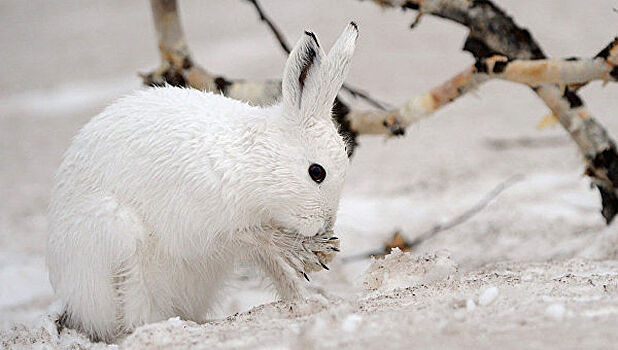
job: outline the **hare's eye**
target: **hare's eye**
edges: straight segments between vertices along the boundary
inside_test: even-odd
[[[308,171],[310,176],[316,183],[320,183],[324,180],[326,176],[326,171],[321,165],[313,163],[308,169]]]

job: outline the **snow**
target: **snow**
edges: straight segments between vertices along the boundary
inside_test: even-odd
[[[92,349],[135,348],[251,349],[334,348],[572,348],[610,348],[618,342],[618,225],[606,227],[599,212],[599,196],[583,175],[583,160],[570,140],[560,128],[538,131],[533,127],[548,110],[527,88],[503,82],[491,82],[407,130],[403,138],[362,137],[350,166],[335,230],[342,241],[340,256],[329,266],[332,270],[313,274],[309,286],[317,292],[311,298],[289,304],[277,302],[265,282],[252,269],[239,268],[210,322],[200,324],[175,318],[141,327],[115,344],[93,343],[74,329],[57,332],[53,321],[59,311],[45,272],[46,208],[54,173],[69,142],[80,127],[115,98],[140,85],[136,72],[157,67],[158,56],[147,2],[41,2],[5,1],[0,18],[6,25],[0,40],[4,64],[0,68],[0,307],[0,348],[77,348]],[[317,0],[310,7],[301,2],[270,0],[262,3],[291,40],[307,27],[314,30],[327,48],[351,17],[360,25],[361,36],[348,81],[395,105],[437,84],[472,63],[470,56],[459,51],[467,32],[460,26],[427,16],[412,32],[406,26],[414,15],[410,12],[382,10],[370,2]],[[183,0],[181,11],[194,58],[212,72],[232,78],[262,79],[279,77],[285,58],[249,5],[238,2],[203,2]],[[496,1],[533,33],[548,54],[558,57],[593,55],[615,35],[615,5],[612,1],[580,2],[537,1],[534,6],[515,0]],[[475,217],[422,243],[413,253],[395,250],[384,258],[344,263],[341,258],[381,248],[397,229],[410,239],[466,211],[498,184],[518,173],[525,178],[503,192]],[[588,107],[613,136],[618,138],[618,119],[614,118],[618,85],[594,83],[581,90]],[[487,139],[515,139],[521,137],[562,139],[549,147],[496,149],[488,145]]]
[[[362,316],[355,314],[351,314],[346,317],[343,322],[341,326],[342,330],[349,333],[354,332],[358,329],[363,319]]]
[[[0,286],[0,309],[13,305],[26,303],[33,299],[51,294],[52,292],[51,287],[47,281],[47,275],[44,268],[44,262],[39,259],[31,259],[13,254],[0,254],[0,281],[10,281],[10,283],[2,283]]]
[[[559,303],[555,303],[548,306],[545,310],[545,315],[551,319],[555,321],[562,321],[564,318],[566,313],[566,309],[564,305]]]
[[[471,312],[475,310],[476,308],[476,303],[471,299],[467,299],[466,302],[466,310],[469,312]]]
[[[484,306],[486,306],[494,302],[498,296],[499,292],[498,288],[494,286],[490,286],[492,287],[487,288],[483,291],[479,297],[478,301],[479,305]]]
[[[585,311],[584,315],[588,317],[601,317],[605,316],[616,317],[616,314],[618,314],[618,307],[608,307],[606,308],[597,309],[593,310],[589,310]]]
[[[378,259],[372,258],[371,265],[364,274],[363,281],[363,285],[366,290],[373,292],[382,293],[391,291],[395,289],[409,287],[434,282],[440,280],[447,279],[457,271],[457,266],[450,258],[449,253],[442,251],[421,256],[415,256],[409,253],[405,253],[395,247],[384,259]]]
[[[107,81],[93,82],[88,81],[82,82],[76,82],[61,84],[51,89],[42,89],[18,93],[0,98],[0,103],[7,109],[24,113],[30,113],[51,116],[61,116],[65,113],[74,113],[75,111],[86,110],[94,105],[98,105],[103,101],[111,102],[118,96],[138,87],[134,79],[125,78],[123,79],[112,79]]]

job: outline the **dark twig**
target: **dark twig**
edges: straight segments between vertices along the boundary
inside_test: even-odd
[[[495,198],[502,192],[509,187],[524,179],[523,175],[515,175],[501,183],[494,188],[488,193],[477,203],[472,207],[463,213],[451,220],[443,224],[437,224],[431,229],[423,233],[410,242],[408,248],[412,249],[428,239],[434,237],[439,233],[452,228],[466,221],[478,213],[483,209]]]
[[[379,101],[374,98],[370,96],[365,92],[357,88],[350,87],[348,84],[344,84],[341,89],[345,91],[355,98],[360,98],[364,100],[371,105],[381,110],[385,110],[393,108],[393,106],[383,101]]]
[[[282,49],[288,54],[292,51],[291,50],[285,39],[280,31],[272,21],[267,16],[262,9],[257,0],[246,0],[251,3],[252,3],[254,7],[258,13],[261,21],[265,22],[273,34],[274,34]]]
[[[257,0],[246,0],[254,6],[260,18],[260,20],[266,24],[277,40],[280,46],[287,55],[291,52],[290,47],[279,28],[274,23],[265,13]],[[341,88],[355,98],[361,98],[371,105],[379,109],[384,110],[388,107],[391,108],[391,106],[385,102],[379,101],[372,97],[367,93],[356,88],[351,88],[348,84],[344,84]]]
[[[485,144],[491,149],[500,151],[518,148],[535,148],[558,147],[571,144],[570,140],[564,136],[551,136],[535,137],[523,136],[525,137],[509,138],[501,138],[489,137],[485,139]]]
[[[473,206],[461,214],[450,220],[442,224],[436,224],[430,229],[422,233],[410,241],[404,240],[399,246],[400,249],[410,251],[414,249],[424,242],[436,236],[440,233],[448,230],[467,221],[481,211],[494,199],[505,190],[516,183],[524,179],[524,175],[514,175],[501,183],[495,187]],[[369,258],[372,256],[378,256],[390,253],[390,246],[384,249],[367,252],[343,258],[342,261],[345,263]]]
[[[422,11],[418,11],[416,16],[413,22],[411,23],[410,28],[410,29],[414,29],[420,22],[421,19],[423,15],[423,13]]]

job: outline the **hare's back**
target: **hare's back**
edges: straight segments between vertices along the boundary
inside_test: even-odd
[[[226,139],[233,140],[236,133],[242,132],[243,116],[251,114],[255,108],[244,103],[221,96],[192,89],[167,87],[143,90],[122,98],[111,105],[85,125],[74,140],[69,152],[79,153],[86,158],[103,159],[115,158],[129,160],[141,157],[153,161],[173,158],[177,152],[184,151],[185,158],[189,154],[211,146],[225,147]]]
[[[124,200],[135,203],[148,201],[177,202],[209,199],[204,197],[218,197],[219,177],[215,169],[220,161],[219,157],[238,139],[237,135],[243,128],[242,124],[243,116],[250,115],[255,108],[241,102],[191,89],[168,87],[141,91],[118,100],[84,126],[71,145],[59,170],[58,177],[72,187],[92,188],[119,196]]]
[[[172,135],[176,138],[181,134],[195,132],[200,134],[211,133],[219,128],[235,129],[237,124],[242,123],[243,117],[259,113],[259,109],[242,102],[219,95],[186,88],[166,87],[141,90],[120,99],[108,107],[100,114],[91,120],[82,131],[82,133],[98,133],[107,132],[120,135],[124,132],[130,132],[146,136],[156,134]]]

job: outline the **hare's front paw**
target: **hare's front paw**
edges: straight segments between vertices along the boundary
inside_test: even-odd
[[[323,268],[328,270],[327,264],[331,262],[338,251],[339,253],[339,246],[340,242],[338,238],[334,236],[332,236],[333,232],[329,232],[325,234],[308,237],[303,243],[304,248],[313,254],[312,259],[307,262],[314,262],[305,267],[306,272],[312,272],[321,270]],[[317,264],[313,260],[317,259]]]
[[[325,269],[329,269],[326,264],[330,262],[339,250],[339,246],[340,240],[336,237],[332,236],[333,232],[326,232],[328,233],[308,237],[304,236],[286,234],[286,240],[281,237],[277,240],[281,249],[281,255],[285,262],[306,279],[309,280],[307,274]]]

